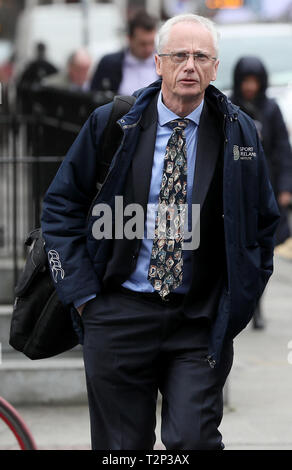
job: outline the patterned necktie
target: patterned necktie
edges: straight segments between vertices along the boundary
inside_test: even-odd
[[[184,223],[186,208],[187,180],[187,169],[186,142],[184,130],[187,127],[189,120],[185,119],[174,120],[169,123],[173,130],[166,147],[163,172],[158,204],[158,211],[155,222],[155,231],[148,275],[148,279],[163,300],[168,293],[182,284],[183,274],[183,266],[182,247]]]

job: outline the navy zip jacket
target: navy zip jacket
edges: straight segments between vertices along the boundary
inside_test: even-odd
[[[42,229],[51,266],[52,274],[59,297],[64,304],[71,304],[76,300],[101,291],[102,278],[109,256],[107,239],[98,240],[93,237],[92,226],[97,217],[90,208],[99,203],[108,203],[114,212],[115,196],[123,194],[123,187],[139,136],[139,122],[143,111],[161,87],[161,79],[136,93],[138,99],[129,112],[118,121],[123,133],[122,141],[114,156],[106,179],[100,191],[96,196],[97,161],[101,156],[103,132],[109,117],[112,103],[98,108],[92,113],[80,132],[59,169],[44,198],[42,220]],[[209,348],[209,364],[214,368],[218,362],[224,339],[233,339],[247,324],[251,318],[257,301],[262,294],[273,269],[274,234],[278,223],[279,214],[273,191],[269,179],[263,151],[253,121],[211,84],[206,91],[206,99],[212,101],[222,115],[224,126],[224,159],[223,192],[224,224],[228,281],[222,290],[216,317],[212,325]],[[75,318],[79,316],[75,309]]]

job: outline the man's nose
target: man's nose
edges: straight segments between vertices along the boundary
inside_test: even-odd
[[[191,68],[191,69],[195,68],[195,59],[193,55],[194,54],[189,54],[189,55],[185,63],[185,67],[189,69]]]

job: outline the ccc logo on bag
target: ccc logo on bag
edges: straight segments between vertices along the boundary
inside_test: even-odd
[[[54,281],[57,283],[58,279],[58,275],[60,272],[61,279],[64,279],[65,273],[63,269],[62,268],[61,263],[58,252],[55,250],[50,250],[48,253],[48,258],[50,266]]]

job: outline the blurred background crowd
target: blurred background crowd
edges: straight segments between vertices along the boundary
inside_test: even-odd
[[[0,75],[2,103],[0,109],[1,128],[0,133],[0,192],[3,203],[0,209],[0,245],[1,273],[4,280],[0,288],[0,301],[8,302],[23,259],[23,240],[28,231],[39,225],[42,198],[62,159],[88,116],[96,107],[111,101],[116,94],[131,94],[136,90],[149,84],[157,79],[154,63],[156,31],[162,21],[176,14],[191,12],[206,16],[214,20],[220,32],[219,75],[214,84],[254,119],[266,154],[272,183],[282,216],[276,239],[276,253],[292,261],[291,210],[292,198],[292,0],[156,0],[117,0],[109,1],[85,0],[81,1],[57,0],[0,0]],[[263,328],[260,308],[253,322],[255,327]]]

